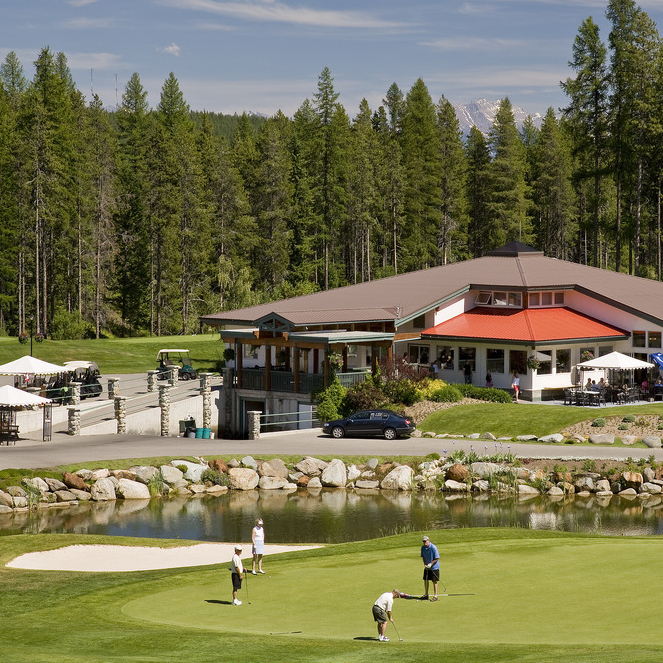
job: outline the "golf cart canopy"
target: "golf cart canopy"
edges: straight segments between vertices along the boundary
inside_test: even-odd
[[[79,370],[88,371],[92,373],[96,372],[99,373],[99,368],[95,362],[81,360],[72,361],[64,362],[65,367],[72,371],[77,371]]]
[[[157,357],[158,361],[162,356],[166,356],[169,354],[182,354],[189,355],[189,349],[163,349],[158,352]]]

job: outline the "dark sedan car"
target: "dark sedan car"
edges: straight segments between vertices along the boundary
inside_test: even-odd
[[[382,436],[386,439],[391,440],[399,436],[412,433],[415,429],[414,421],[389,410],[365,410],[353,414],[349,417],[328,422],[323,425],[323,432],[327,433],[336,438],[341,438],[345,436]]]

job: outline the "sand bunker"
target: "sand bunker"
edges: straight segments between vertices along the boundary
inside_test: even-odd
[[[149,570],[204,565],[229,564],[234,550],[234,544],[222,543],[204,543],[195,545],[170,548],[125,546],[113,545],[75,545],[47,551],[23,554],[8,563],[6,567],[35,570],[81,571],[88,572],[119,572]],[[272,554],[310,549],[320,547],[316,545],[265,545],[265,556]],[[250,568],[251,552],[251,544],[241,544],[243,548],[242,557],[244,564]]]

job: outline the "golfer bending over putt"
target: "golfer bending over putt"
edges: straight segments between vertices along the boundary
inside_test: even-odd
[[[434,593],[429,601],[438,601],[439,565],[439,554],[436,546],[432,544],[428,536],[423,536],[422,540],[423,544],[421,548],[421,556],[424,566],[423,581],[424,579],[424,594],[423,599],[428,599],[429,595],[429,581],[432,581]]]
[[[381,595],[375,602],[372,608],[373,618],[377,624],[378,636],[378,640],[386,643],[389,639],[386,634],[387,619],[393,623],[392,612],[393,602],[394,598],[399,598],[400,594],[399,590],[394,589]]]
[[[233,597],[233,605],[241,605],[242,603],[237,597],[237,591],[241,589],[243,573],[244,571],[242,562],[239,554],[242,552],[242,547],[236,544],[234,554],[232,558],[231,571],[231,575],[233,591],[232,593]]]

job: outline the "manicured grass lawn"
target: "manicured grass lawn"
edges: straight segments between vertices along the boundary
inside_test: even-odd
[[[660,661],[663,653],[660,637],[660,618],[641,588],[657,588],[663,580],[663,542],[654,537],[622,538],[511,529],[438,530],[433,538],[442,556],[441,578],[450,594],[436,603],[395,600],[393,615],[403,643],[389,625],[390,643],[378,643],[370,609],[378,595],[395,587],[410,593],[422,592],[419,533],[266,558],[266,576],[249,576],[249,605],[244,587],[242,607],[232,606],[227,559],[212,567],[115,574],[39,572],[0,568],[0,608],[3,614],[2,663],[127,661],[195,662],[292,661],[505,661],[571,662]],[[0,536],[0,563],[4,563],[19,553],[77,543],[177,543],[68,535]],[[302,631],[286,635],[270,635],[287,631]]]
[[[497,436],[537,435],[542,436],[559,432],[565,428],[578,422],[599,417],[651,414],[663,414],[663,403],[627,406],[593,408],[558,405],[486,403],[475,405],[458,405],[451,408],[434,412],[421,423],[417,422],[420,430],[438,433],[461,434],[481,433],[490,432]]]
[[[117,373],[136,373],[156,368],[156,357],[159,350],[166,348],[184,348],[190,350],[193,367],[199,370],[217,370],[215,363],[223,357],[224,344],[220,342],[218,335],[207,334],[191,336],[123,338],[119,339],[102,339],[55,341],[47,339],[41,343],[33,343],[33,356],[43,360],[60,365],[65,361],[76,360],[85,360],[97,362],[102,375]],[[1,337],[0,342],[0,365],[30,353],[30,344],[20,344],[15,337]]]

